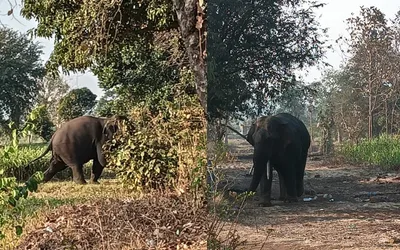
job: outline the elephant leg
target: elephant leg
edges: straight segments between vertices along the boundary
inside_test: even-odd
[[[298,197],[302,196],[305,190],[304,189],[304,174],[306,165],[307,157],[307,152],[306,152],[298,166],[296,176],[296,187],[297,197]]]
[[[73,179],[75,183],[80,184],[86,184],[86,183],[83,172],[83,166],[82,164],[78,164],[74,163],[76,164],[71,164],[70,166],[72,170],[73,174]]]
[[[298,201],[297,197],[296,184],[296,173],[291,166],[287,166],[282,172],[283,177],[285,186],[286,186],[286,191],[287,195],[285,201],[288,202],[296,202]]]
[[[272,166],[266,170],[269,170],[269,174],[270,178],[267,178],[268,173],[266,172],[268,171],[264,171],[264,175],[263,173],[260,183],[260,189],[261,201],[259,204],[259,206],[265,207],[272,206],[271,202],[271,198],[272,180],[272,170],[273,170]]]
[[[95,160],[93,160],[93,164],[92,169],[91,178],[90,182],[94,184],[99,184],[98,180],[101,175],[104,168],[100,163],[99,161]]]
[[[280,193],[279,200],[284,201],[287,199],[287,193],[286,186],[283,176],[280,171],[276,171],[278,172],[279,180]]]
[[[49,181],[50,180],[54,177],[54,175],[63,170],[67,168],[67,166],[64,162],[55,160],[56,159],[52,159],[50,163],[50,165],[48,169],[44,172],[44,177],[43,181],[44,183]]]

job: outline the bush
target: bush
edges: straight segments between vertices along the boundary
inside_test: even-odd
[[[50,153],[27,167],[27,163],[36,158],[43,153],[47,146],[47,144],[37,144],[35,145],[29,145],[19,146],[18,148],[10,147],[4,147],[0,149],[0,169],[4,172],[4,176],[11,177],[15,177],[17,181],[23,181],[28,179],[33,174],[38,171],[43,171],[48,168],[49,162]]]
[[[356,144],[346,143],[341,146],[339,150],[339,154],[349,161],[353,163],[357,163],[370,164],[378,165],[387,168],[392,168],[400,166],[400,141],[398,136],[381,135],[383,136],[375,138],[371,140],[364,140]]]
[[[118,170],[118,176],[128,184],[130,188],[141,191],[154,188],[174,188],[180,192],[192,191],[196,196],[204,189],[206,157],[206,123],[203,110],[196,98],[180,92],[174,100],[158,102],[158,106],[146,104],[135,107],[130,114],[130,121],[124,123],[120,131],[112,142],[105,145],[105,149],[108,165]]]
[[[51,122],[50,117],[50,115],[45,105],[39,105],[28,115],[26,123],[27,129],[47,141],[50,141],[51,138],[56,129],[55,125]]]

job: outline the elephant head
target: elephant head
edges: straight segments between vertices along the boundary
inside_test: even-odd
[[[292,133],[288,125],[288,122],[277,117],[271,116],[264,116],[256,119],[251,126],[247,135],[247,140],[254,148],[253,160],[254,168],[254,172],[251,184],[249,190],[255,192],[265,171],[267,171],[267,177],[269,180],[271,171],[268,163],[272,156],[282,154],[284,153],[288,145],[291,143]]]
[[[104,124],[103,131],[103,136],[104,142],[112,139],[113,135],[116,133],[120,126],[120,122],[123,120],[128,120],[127,116],[115,115],[110,118],[107,118]]]

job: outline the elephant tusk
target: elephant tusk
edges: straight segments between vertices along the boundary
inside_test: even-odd
[[[267,180],[270,180],[270,161],[268,161],[267,164]]]

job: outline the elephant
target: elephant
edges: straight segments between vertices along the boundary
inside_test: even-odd
[[[78,184],[86,184],[83,172],[83,165],[93,159],[91,178],[90,183],[99,184],[98,180],[103,170],[106,165],[106,161],[104,157],[102,147],[104,143],[112,138],[118,128],[118,121],[128,119],[123,116],[116,115],[110,118],[105,118],[90,116],[81,116],[70,120],[65,123],[59,128],[55,132],[52,136],[46,150],[37,158],[28,163],[28,165],[41,158],[46,155],[49,151],[52,151],[52,155],[49,168],[44,173],[44,177],[43,182],[47,182],[53,178],[55,174],[65,169],[69,166],[72,170],[74,182]]]
[[[298,201],[298,197],[302,196],[304,192],[304,175],[308,152],[311,142],[310,134],[302,121],[288,113],[281,113],[271,116],[263,116],[256,119],[251,126],[245,139],[254,147],[253,158],[253,163],[254,173],[248,191],[255,192],[260,183],[260,192],[262,199],[259,206],[271,206],[272,172],[274,168],[278,172],[280,187],[280,195],[279,199],[288,202],[294,202]]]

